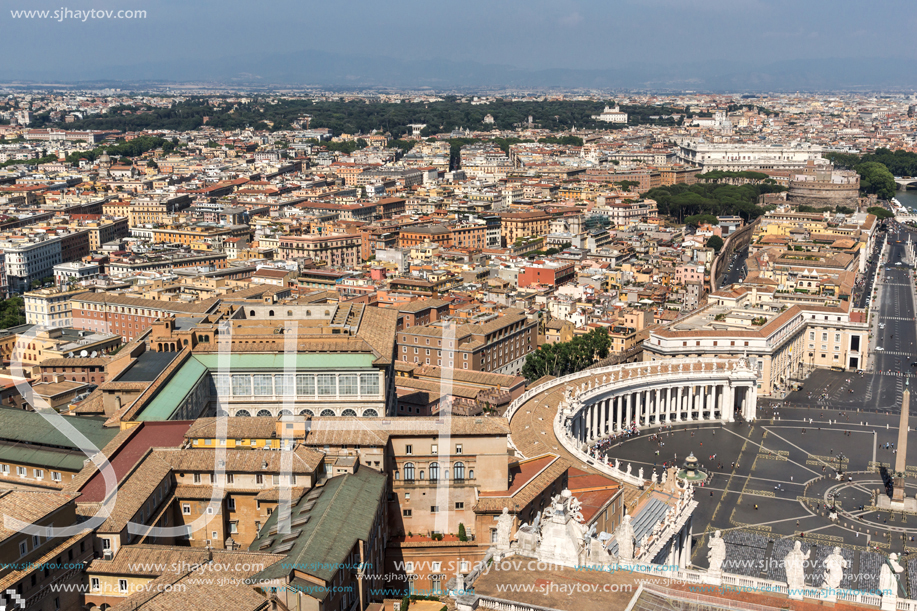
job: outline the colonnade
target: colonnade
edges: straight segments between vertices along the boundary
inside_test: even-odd
[[[658,384],[611,390],[606,393],[599,387],[587,397],[580,397],[582,406],[572,418],[571,434],[579,443],[586,443],[634,428],[643,429],[679,423],[702,421],[730,422],[735,420],[735,412],[739,411],[745,420],[753,420],[756,408],[756,387],[752,384],[736,385],[727,379],[719,381],[687,380],[683,383]]]

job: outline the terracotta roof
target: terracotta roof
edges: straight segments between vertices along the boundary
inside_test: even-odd
[[[481,492],[473,510],[485,512],[497,512],[502,511],[503,507],[511,507],[517,504],[520,508],[533,500],[567,471],[571,465],[569,461],[552,454],[548,454],[526,460],[510,466],[510,472],[513,477],[513,481],[507,491]]]

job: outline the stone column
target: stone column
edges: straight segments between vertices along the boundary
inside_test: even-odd
[[[756,393],[756,384],[753,382],[751,386],[749,386],[747,391],[748,395],[748,414],[746,415],[746,419],[753,422],[756,418],[756,402],[757,398]]]
[[[676,393],[677,397],[675,405],[676,409],[676,422],[682,422],[682,401],[683,400],[682,393],[683,386],[678,386]]]
[[[709,413],[707,419],[711,421],[715,418],[715,398],[716,388],[713,384],[707,386],[707,400]]]
[[[695,406],[696,400],[696,389],[693,384],[688,388],[687,397],[687,421],[693,421],[693,411]]]
[[[715,410],[720,412],[720,419],[722,420],[724,412],[723,409],[725,386],[721,384],[715,386]]]
[[[620,433],[623,429],[623,424],[624,401],[623,396],[619,395],[613,398],[614,404],[616,406],[615,411],[615,417],[617,425],[617,432]]]
[[[724,413],[723,417],[725,422],[734,422],[735,400],[735,388],[730,383],[726,385],[724,392],[725,396],[724,403]]]
[[[632,393],[628,393],[626,396],[626,413],[625,428],[629,428],[633,420],[632,415],[633,415],[632,406],[633,397],[632,399]]]
[[[660,391],[661,389],[657,387],[654,391],[654,408],[655,424],[658,426],[660,423]]]
[[[642,417],[643,413],[642,396],[642,392],[638,390],[633,392],[634,400],[634,421],[639,429],[643,427],[643,422]]]

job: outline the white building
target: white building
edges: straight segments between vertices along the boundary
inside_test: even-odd
[[[606,106],[601,114],[592,116],[592,118],[601,121],[612,123],[617,123],[626,124],[628,119],[627,113],[621,111],[617,105],[613,108]]]
[[[85,279],[89,279],[97,277],[100,272],[100,266],[96,263],[87,263],[76,261],[62,263],[53,267],[55,282],[58,287],[63,287],[68,285],[72,282],[78,282]]]
[[[5,252],[5,262],[8,285],[10,293],[22,293],[29,289],[31,282],[53,276],[54,266],[62,262],[60,238],[55,237],[37,241],[26,241],[18,242],[6,241],[0,242],[0,249]]]
[[[680,161],[702,168],[705,172],[716,170],[727,171],[804,169],[811,159],[817,165],[828,165],[828,161],[822,158],[822,147],[807,143],[777,144],[713,144],[700,140],[688,140],[679,144],[678,157]]]

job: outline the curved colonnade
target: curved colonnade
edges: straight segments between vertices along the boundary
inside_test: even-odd
[[[563,397],[553,422],[554,432],[559,442],[574,456],[617,478],[643,485],[643,479],[609,465],[598,463],[587,454],[589,443],[636,428],[642,430],[671,425],[695,422],[733,422],[737,414],[746,421],[754,421],[756,411],[757,375],[744,358],[730,361],[708,358],[697,358],[631,363],[579,372],[551,380],[526,392],[512,403],[506,414],[510,421],[522,406],[563,388]]]

